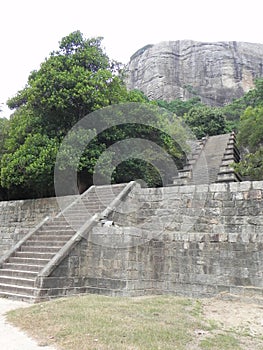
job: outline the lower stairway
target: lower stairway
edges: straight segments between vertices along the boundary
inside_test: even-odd
[[[105,186],[93,186],[81,195],[66,208],[53,218],[46,218],[35,228],[11,249],[0,261],[0,297],[4,297],[34,302],[37,300],[42,288],[37,285],[37,280],[40,275],[48,275],[48,271],[52,271],[51,264],[59,264],[63,256],[63,250],[69,250],[74,246],[74,242],[80,239],[83,234],[87,235],[90,228],[98,224],[100,220],[108,216],[112,212],[116,206],[131,190],[135,183],[132,182],[128,184],[121,184]]]

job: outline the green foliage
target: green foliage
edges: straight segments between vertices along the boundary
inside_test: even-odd
[[[253,107],[248,107],[242,115],[240,119],[240,124],[238,138],[239,145],[248,148],[249,151],[253,153],[258,149],[258,147],[263,145],[263,106],[259,107],[251,108]]]
[[[73,125],[88,114],[109,105],[125,102],[139,102],[145,104],[156,105],[148,100],[142,92],[136,90],[128,92],[123,81],[122,72],[118,63],[110,61],[101,47],[101,38],[84,39],[79,30],[62,39],[58,50],[51,53],[49,57],[42,63],[38,71],[34,71],[30,74],[26,87],[13,98],[8,101],[9,108],[17,108],[11,119],[8,137],[5,141],[6,154],[1,163],[1,182],[9,191],[9,198],[33,196],[46,196],[54,193],[52,178],[58,146]],[[92,184],[92,177],[96,163],[99,158],[102,163],[102,155],[106,148],[123,138],[141,136],[144,132],[155,140],[160,136],[160,143],[170,149],[174,156],[180,155],[179,149],[171,145],[171,141],[151,130],[144,131],[141,125],[110,128],[95,138],[95,131],[90,124],[90,130],[84,130],[80,129],[69,134],[70,141],[67,147],[60,153],[59,166],[60,172],[70,168],[75,169],[86,184]],[[150,174],[149,167],[137,162],[137,172],[143,173],[146,180],[150,179],[151,185],[155,182]],[[113,154],[107,152],[103,159],[105,166],[101,176],[108,176],[106,169],[110,170]],[[114,172],[113,181],[123,181],[126,172],[118,175]],[[74,153],[81,149],[83,154],[74,158]],[[88,137],[93,135],[92,141],[85,147]],[[134,164],[133,159],[130,164]],[[50,157],[45,156],[49,153]],[[41,155],[38,159],[37,154]]]
[[[263,78],[259,79],[256,79],[255,82],[255,88],[249,91],[244,95],[243,99],[246,105],[246,106],[257,107],[262,107],[263,105]]]
[[[184,120],[186,123],[192,130],[195,135],[199,139],[207,135],[211,136],[225,133],[227,131],[225,118],[221,109],[219,108],[204,106],[195,106],[184,116]]]
[[[9,124],[9,120],[4,118],[0,118],[0,164],[1,162],[2,157],[6,151],[5,143],[8,136]],[[0,183],[0,200],[2,200],[6,198],[6,193],[5,189],[2,188]]]
[[[1,185],[6,188],[11,190],[12,194],[15,188],[21,188],[21,192],[23,195],[25,191],[31,191],[31,197],[36,197],[53,194],[53,173],[55,160],[58,148],[58,141],[55,139],[50,139],[48,136],[36,133],[36,134],[28,136],[25,141],[17,150],[12,153],[7,153],[2,157],[1,166]]]
[[[9,108],[17,108],[11,119],[8,136],[4,141],[4,146],[6,154],[1,163],[1,182],[9,191],[9,198],[26,196],[46,196],[54,193],[53,184],[53,172],[58,146],[61,141],[75,123],[86,115],[95,110],[109,105],[127,101],[148,102],[147,98],[139,91],[128,92],[123,82],[120,64],[109,60],[101,47],[102,38],[85,39],[80,32],[76,31],[65,37],[61,41],[58,50],[51,53],[49,57],[42,63],[39,70],[31,73],[25,88],[18,92],[16,96],[8,101]],[[100,143],[95,139],[88,149],[84,150],[77,168],[79,172],[84,171],[90,177],[97,159],[106,148],[104,140]],[[78,135],[71,135],[80,147],[85,141],[84,132],[79,131]],[[72,168],[72,155],[68,149],[62,155],[67,161],[67,166]],[[36,160],[37,153],[41,156]],[[49,151],[51,157],[46,157]],[[38,172],[36,166],[40,167]]]
[[[263,106],[263,78],[255,80],[255,88],[249,91],[242,97],[238,99],[233,100],[231,103],[223,107],[222,108],[223,112],[226,117],[227,120],[230,121],[235,122],[235,128],[238,129],[240,116],[243,114],[247,107],[254,107],[252,108]]]
[[[65,135],[70,128],[79,120],[89,113],[110,104],[114,104],[126,99],[128,93],[123,83],[117,73],[121,67],[115,62],[111,62],[101,47],[101,38],[84,39],[80,32],[76,31],[62,39],[58,51],[52,52],[49,58],[42,63],[40,69],[30,74],[26,88],[18,93],[15,97],[9,100],[8,104],[10,108],[16,108],[21,106],[25,106],[33,111],[34,115],[39,117],[40,124],[50,136],[59,135]]]
[[[246,151],[242,161],[236,165],[236,169],[242,176],[247,178],[251,180],[263,180],[263,107],[248,107],[245,111],[241,117],[238,138],[238,143],[241,148]]]
[[[258,150],[253,153],[249,153],[244,156],[242,161],[239,163],[235,165],[235,169],[242,177],[247,179],[248,180],[263,180],[263,148],[261,145]]]
[[[5,142],[8,135],[9,124],[9,120],[5,118],[0,118],[0,160],[2,155],[5,151]]]
[[[157,102],[158,106],[164,108],[177,115],[178,116],[182,116],[187,113],[195,106],[202,106],[202,104],[199,97],[195,97],[186,101],[180,100],[182,99],[177,99],[169,102],[167,101],[161,100],[157,100]]]
[[[157,145],[171,156],[180,168],[182,165],[183,152],[175,141],[176,140],[186,148],[185,142],[188,138],[178,120],[169,114],[171,120],[167,122],[167,116],[160,112],[159,107],[149,104],[122,104],[117,108],[109,109],[109,108],[93,113],[94,120],[103,117],[104,112],[106,117],[105,123],[109,123],[107,128],[96,136],[96,130],[86,130],[79,128],[70,132],[67,136],[67,142],[60,152],[59,157],[59,170],[71,169],[81,172],[85,171],[86,179],[87,183],[92,183],[92,176],[96,168],[96,172],[99,168],[99,182],[103,183],[106,177],[113,182],[126,182],[133,179],[141,179],[150,186],[157,186],[161,185],[161,178],[157,171],[153,165],[157,159],[163,165],[166,160],[162,154],[156,155],[156,149],[151,149],[151,145],[144,145],[149,139],[153,145]],[[111,147],[117,143],[125,140],[120,151],[118,148],[112,151]],[[116,111],[118,114],[118,120],[121,125],[110,126],[113,124],[111,118],[116,118]],[[137,138],[140,140],[132,144],[129,142]],[[146,139],[140,149],[140,141]],[[129,159],[122,159],[123,155],[128,155]],[[162,174],[162,178],[166,178],[170,174]],[[130,123],[127,123],[127,116],[129,117]],[[175,136],[175,140],[170,136],[171,134]],[[142,124],[137,124],[139,119]],[[151,125],[146,125],[149,120]],[[99,159],[99,165],[96,163]]]

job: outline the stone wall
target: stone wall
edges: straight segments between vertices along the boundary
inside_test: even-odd
[[[81,240],[59,266],[55,267],[53,273],[42,281],[43,297],[47,297],[85,292],[91,292],[112,295],[136,295],[166,293],[196,297],[211,296],[221,292],[236,294],[263,296],[263,182],[245,182],[239,183],[168,187],[164,188],[135,190],[131,193],[122,209],[133,208],[129,214],[115,213],[113,219],[119,226],[105,227],[95,227],[88,237]]]
[[[47,216],[56,214],[58,211],[58,206],[56,198],[46,198],[42,199],[28,200],[10,201],[6,201],[0,202],[0,257],[28,233],[31,228],[32,228]]]

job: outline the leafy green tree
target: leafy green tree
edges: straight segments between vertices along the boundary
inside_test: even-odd
[[[242,99],[246,105],[246,107],[250,106],[251,107],[262,107],[263,105],[263,78],[261,78],[255,80],[255,88],[247,92]]]
[[[242,115],[240,119],[240,124],[238,138],[239,145],[249,150],[249,152],[255,152],[259,147],[263,146],[263,106],[254,108],[249,106]]]
[[[83,173],[86,177],[86,186],[92,184],[92,177],[97,160],[103,155],[103,163],[104,167],[100,167],[100,183],[103,183],[105,176],[113,182],[126,182],[133,179],[141,178],[150,186],[156,186],[160,185],[160,175],[154,174],[149,170],[154,168],[150,164],[156,160],[156,154],[155,150],[140,148],[136,148],[136,145],[130,146],[129,140],[132,139],[148,140],[157,145],[171,156],[179,167],[182,165],[184,155],[179,146],[183,145],[187,148],[186,143],[187,137],[182,126],[178,121],[171,113],[167,112],[168,116],[171,120],[167,122],[167,116],[160,112],[160,108],[151,104],[122,104],[117,108],[108,108],[93,113],[93,120],[97,120],[105,115],[106,130],[100,133],[96,137],[96,130],[87,130],[79,128],[70,132],[67,137],[67,141],[59,155],[58,169],[63,171],[68,170],[68,174],[72,170],[79,171],[82,188],[86,188],[83,179]],[[127,140],[121,150],[103,152],[107,149],[122,140]],[[119,164],[123,154],[129,155],[129,159],[127,159],[115,169],[112,165]],[[118,115],[119,126],[112,126],[112,118],[116,119],[116,112]],[[165,164],[165,159],[159,159],[160,164]],[[88,139],[93,140],[87,143],[89,147],[85,148]],[[85,149],[80,156],[79,149]],[[127,115],[129,118],[130,123],[127,123]],[[169,135],[174,135],[175,139]]]
[[[23,198],[28,191],[31,190],[30,197],[40,197],[54,194],[53,189],[53,174],[55,161],[58,148],[58,141],[55,139],[50,139],[48,136],[36,133],[28,136],[23,144],[12,153],[7,153],[3,155],[1,162],[1,185],[5,188],[9,190],[9,197]]]
[[[101,42],[102,38],[85,39],[79,30],[62,39],[58,50],[51,53],[49,58],[44,61],[38,71],[34,71],[29,75],[27,86],[8,102],[9,108],[16,108],[24,106],[32,110],[35,116],[39,117],[39,121],[44,129],[50,136],[65,135],[70,128],[79,120],[89,113],[97,109],[126,100],[128,93],[118,73],[120,69],[120,64],[110,61],[101,47]]]
[[[219,108],[204,106],[196,106],[191,109],[188,113],[184,115],[184,120],[189,127],[190,127],[197,138],[201,138],[207,135],[211,136],[225,133],[227,131],[225,118],[221,109]]]
[[[182,99],[177,99],[169,102],[167,101],[161,100],[157,100],[157,105],[170,111],[178,116],[182,116],[187,113],[195,106],[200,106],[202,105],[201,101],[199,97],[195,97],[186,101],[180,100]]]
[[[9,198],[33,196],[48,196],[54,194],[52,179],[56,152],[61,141],[75,123],[91,112],[106,106],[123,102],[133,102],[150,103],[143,93],[139,91],[127,91],[123,79],[121,68],[119,64],[110,60],[101,47],[101,38],[84,39],[80,32],[76,31],[62,39],[58,50],[51,53],[49,57],[42,63],[39,70],[31,73],[25,88],[18,92],[16,96],[8,101],[9,108],[17,108],[11,119],[9,134],[5,144],[7,152],[1,163],[1,183],[9,190]],[[79,176],[79,182],[82,189],[92,184],[92,175],[96,161],[107,147],[125,135],[124,131],[116,127],[95,138],[84,151],[76,168]],[[61,156],[68,167],[76,167],[69,147]],[[75,143],[81,145],[85,144],[85,132],[79,130],[77,135],[70,135]],[[41,162],[39,163],[33,148],[41,155]],[[47,150],[52,157],[45,157]],[[90,124],[90,133],[94,127]],[[137,135],[140,129],[137,125]],[[110,158],[105,160],[110,163]]]
[[[243,156],[241,162],[236,167],[236,168],[242,176],[252,180],[263,180],[263,157],[262,159],[263,151],[263,104],[262,107],[248,107],[242,115],[241,117],[239,130],[238,137],[238,143],[241,148]]]
[[[0,118],[0,162],[1,164],[1,160],[6,151],[5,144],[5,142],[8,136],[9,122],[9,120],[5,118]],[[6,190],[0,185],[0,200],[6,199]]]
[[[245,93],[243,97],[234,100],[230,103],[222,108],[224,114],[226,118],[227,122],[232,123],[234,130],[238,130],[239,126],[240,116],[243,114],[247,107],[258,107],[263,105],[263,78],[255,80],[255,87],[246,93]]]
[[[1,159],[1,155],[5,152],[5,141],[8,135],[9,124],[9,120],[5,118],[0,118],[0,157]]]

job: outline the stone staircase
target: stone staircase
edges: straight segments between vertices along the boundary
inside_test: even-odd
[[[0,297],[11,297],[9,298],[31,301],[35,301],[40,292],[40,288],[37,285],[37,279],[41,272],[68,243],[76,233],[81,231],[88,221],[93,220],[93,224],[97,224],[99,219],[106,216],[110,213],[112,206],[117,199],[126,195],[129,184],[120,184],[108,186],[93,186],[80,196],[64,210],[62,210],[55,218],[45,218],[40,224],[9,251],[0,261]],[[97,214],[96,219],[93,214]]]
[[[174,180],[174,185],[209,184],[219,182],[233,182],[241,181],[241,179],[231,166],[231,164],[239,161],[240,157],[235,142],[235,133],[219,135],[205,138],[200,141],[198,141],[187,163],[182,170],[179,171],[178,175]]]

